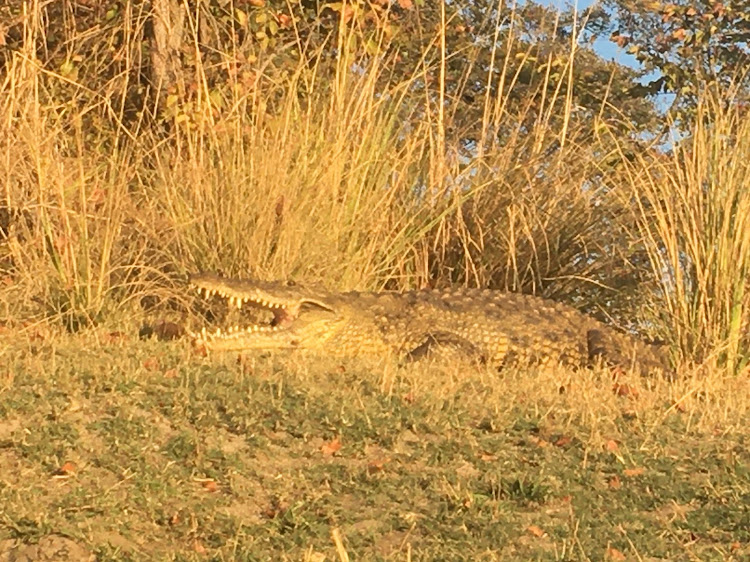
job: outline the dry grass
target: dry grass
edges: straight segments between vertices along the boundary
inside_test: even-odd
[[[491,81],[497,81],[500,95],[485,94],[477,122],[466,122],[456,109],[466,86],[446,84],[446,59],[440,32],[405,79],[393,80],[398,57],[362,57],[345,48],[332,70],[320,53],[303,51],[299,65],[282,74],[259,63],[253,72],[237,68],[238,52],[219,53],[230,71],[224,88],[208,84],[210,69],[197,64],[195,78],[164,98],[166,121],[153,128],[144,115],[158,113],[157,107],[145,108],[140,118],[129,114],[123,94],[139,60],[134,54],[140,37],[129,27],[123,30],[116,58],[122,70],[107,81],[109,99],[86,87],[85,72],[99,68],[100,60],[69,61],[55,72],[40,66],[31,49],[12,53],[2,86],[4,207],[29,218],[14,221],[15,234],[2,243],[4,270],[10,273],[12,287],[3,291],[6,310],[16,317],[60,317],[72,329],[127,312],[145,295],[166,299],[189,270],[213,270],[271,278],[286,277],[325,282],[334,288],[402,288],[455,283],[571,295],[591,304],[601,298],[588,289],[604,287],[624,262],[620,233],[606,228],[619,205],[604,190],[583,189],[600,171],[604,148],[592,141],[591,126],[570,113],[576,51],[546,55],[544,78],[518,108],[511,95],[520,78],[507,67],[499,52],[493,52]],[[519,60],[534,60],[538,53],[510,34],[506,48]],[[29,17],[24,32],[31,44],[46,32],[45,22]],[[66,27],[71,51],[90,48],[90,39]],[[363,40],[357,28],[347,28],[330,40],[348,44]],[[476,130],[477,148],[469,151],[456,131]],[[477,52],[465,52],[466,60],[475,61]]]
[[[636,155],[632,163],[622,158],[626,174],[622,193],[632,204],[640,239],[647,249],[654,277],[660,282],[657,300],[658,324],[663,327],[662,336],[686,359],[692,359],[710,368],[723,367],[731,373],[738,373],[747,367],[750,356],[750,286],[750,164],[747,158],[750,148],[750,127],[745,110],[731,102],[731,92],[708,91],[700,101],[690,135],[675,142],[669,156],[647,151]]]
[[[458,365],[397,368],[389,361],[375,366],[296,354],[203,357],[182,343],[147,342],[136,345],[126,335],[90,330],[74,335],[34,334],[32,338],[10,335],[0,357],[0,458],[8,469],[0,487],[4,513],[0,523],[0,555],[11,549],[44,549],[51,538],[63,536],[79,551],[95,553],[100,560],[204,559],[209,556],[232,560],[267,558],[297,560],[307,553],[339,560],[343,555],[391,560],[470,557],[491,560],[548,558],[565,551],[574,560],[605,558],[612,547],[628,556],[684,560],[717,557],[740,560],[747,552],[746,499],[750,489],[745,442],[750,391],[748,378],[686,375],[678,380],[614,377],[607,371],[532,370],[495,372]]]

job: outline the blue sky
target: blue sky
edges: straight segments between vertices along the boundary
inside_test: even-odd
[[[624,49],[620,48],[606,37],[597,40],[593,45],[595,50],[599,55],[608,60],[614,60],[620,63],[634,68],[638,68],[639,64],[633,56],[626,53]],[[579,0],[575,2],[568,0],[536,0],[543,5],[554,6],[560,8],[565,8],[569,6],[575,6],[579,12],[597,3],[591,0]]]
[[[595,41],[593,45],[594,50],[603,58],[607,60],[613,60],[621,64],[637,69],[642,67],[635,57],[627,53],[624,49],[619,47],[607,37],[603,37]],[[575,6],[579,12],[595,4],[595,0],[534,0],[543,5],[559,7],[563,8]],[[674,99],[674,94],[658,94],[655,99],[656,106],[665,112]],[[644,83],[653,79],[659,74],[653,72],[644,76],[640,81]]]

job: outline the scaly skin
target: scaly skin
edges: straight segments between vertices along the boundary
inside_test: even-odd
[[[198,274],[190,276],[190,283],[207,296],[220,295],[239,308],[248,302],[272,311],[275,319],[268,325],[256,325],[245,328],[235,327],[223,332],[191,334],[195,340],[211,350],[240,351],[254,349],[303,349],[336,356],[372,355],[379,356],[394,354],[406,360],[416,360],[426,356],[458,356],[475,359],[499,367],[511,363],[542,364],[555,363],[576,367],[591,365],[600,359],[610,365],[646,372],[669,370],[666,354],[658,348],[616,331],[568,306],[532,296],[488,290],[473,289],[370,293],[334,293],[277,282],[231,279],[209,274]]]

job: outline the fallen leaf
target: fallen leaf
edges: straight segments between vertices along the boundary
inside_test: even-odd
[[[290,507],[278,497],[273,497],[270,504],[263,509],[262,514],[269,519],[274,519],[281,514],[287,510]]]
[[[615,475],[613,475],[608,478],[608,484],[609,488],[614,490],[619,489],[620,489],[622,485],[619,476]]]
[[[622,561],[626,560],[625,555],[620,551],[612,547],[608,547],[606,554],[609,560],[618,561]]]
[[[196,553],[200,554],[204,554],[208,551],[206,549],[200,541],[196,539],[195,541],[194,539],[193,549]]]
[[[216,492],[220,489],[216,481],[212,478],[198,478],[196,477],[192,480],[197,483],[206,491],[211,493]]]
[[[622,397],[626,397],[637,398],[639,395],[638,389],[628,384],[620,383],[615,383],[613,386],[613,392],[618,396]]]
[[[321,447],[321,451],[324,456],[332,456],[341,449],[342,445],[340,438],[341,437],[337,437],[330,442],[324,443]]]
[[[530,441],[538,447],[542,448],[546,447],[550,445],[550,443],[544,439],[536,436],[532,434],[529,438]]]
[[[617,442],[613,440],[608,440],[605,445],[605,449],[609,452],[614,452],[618,450],[619,446]]]
[[[635,467],[635,468],[623,470],[623,475],[627,477],[632,477],[639,476],[645,473],[645,469],[642,467]]]
[[[77,472],[77,468],[76,464],[71,461],[66,461],[55,471],[53,476],[56,478],[67,478],[71,476]]]
[[[540,538],[546,535],[546,533],[543,529],[536,525],[531,525],[527,526],[526,531],[535,536]]]
[[[555,446],[559,447],[563,447],[568,445],[572,442],[572,438],[568,436],[560,436],[554,443]]]
[[[170,378],[175,378],[179,375],[177,369],[173,368],[168,370],[164,372],[164,377],[167,378],[172,379]]]
[[[143,361],[143,368],[149,371],[154,371],[158,370],[160,366],[158,358],[152,356]]]
[[[367,466],[367,470],[368,474],[373,474],[378,473],[383,471],[387,462],[389,462],[389,459],[386,458],[370,461]]]

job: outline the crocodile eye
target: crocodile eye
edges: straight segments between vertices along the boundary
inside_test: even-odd
[[[292,287],[296,286],[296,282],[292,280],[287,280],[286,282],[286,286],[288,287]]]

